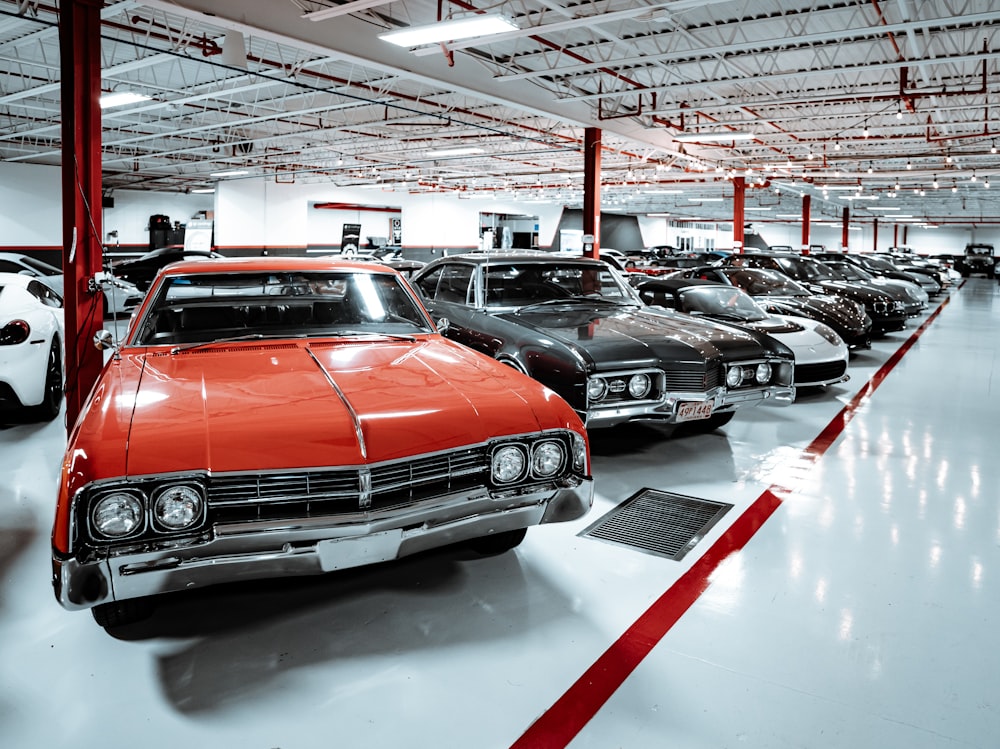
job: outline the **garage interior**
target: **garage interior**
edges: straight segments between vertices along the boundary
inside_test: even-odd
[[[64,612],[52,598],[49,533],[67,423],[0,426],[0,724],[5,746],[325,747],[335,743],[379,747],[415,742],[442,747],[992,747],[1000,729],[995,654],[1000,548],[998,469],[989,456],[1000,404],[996,390],[998,283],[977,276],[957,284],[906,327],[851,355],[849,382],[801,394],[789,408],[745,408],[722,430],[695,436],[639,424],[591,433],[596,505],[581,521],[533,528],[517,550],[486,559],[455,549],[317,578],[244,583],[168,597],[151,620],[107,634],[84,612]],[[747,224],[807,246],[810,226],[821,221],[853,252],[909,243],[928,254],[959,253],[965,241],[993,241],[1000,214],[989,179],[1000,172],[995,119],[998,10],[976,2],[707,2],[509,3],[479,8],[465,2],[245,2],[130,0],[100,8],[101,89],[133,89],[150,98],[107,112],[101,123],[101,194],[159,193],[164,205],[210,188],[217,207],[259,185],[291,180],[356,192],[378,184],[380,204],[420,195],[512,205],[531,216],[536,199],[587,213],[668,214],[666,221],[724,224],[739,242]],[[0,164],[65,168],[61,136],[59,4],[0,1]],[[684,554],[654,553],[587,535],[593,524],[642,491],[723,508],[709,528],[694,527]],[[377,35],[397,27],[435,24],[444,7],[450,15],[500,9],[520,26],[497,37],[389,50]],[[54,238],[6,248],[69,252]],[[600,165],[587,164],[584,143],[600,132]],[[427,151],[463,146],[478,152],[430,157]]]

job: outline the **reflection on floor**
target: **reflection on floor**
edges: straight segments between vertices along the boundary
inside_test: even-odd
[[[852,356],[849,383],[800,395],[792,407],[751,409],[710,435],[679,436],[650,425],[594,433],[593,458],[598,497],[591,515],[575,523],[534,528],[516,551],[486,560],[452,549],[401,562],[315,578],[248,583],[168,597],[152,620],[108,635],[84,612],[63,612],[51,594],[48,539],[57,471],[65,438],[61,422],[0,427],[0,724],[4,747],[229,747],[298,749],[308,747],[610,747],[994,747],[1000,731],[999,655],[992,644],[1000,617],[1000,463],[997,448],[1000,294],[996,283],[976,278],[952,292],[938,314],[913,338],[928,315]],[[734,506],[680,562],[577,535],[613,507],[646,486]]]

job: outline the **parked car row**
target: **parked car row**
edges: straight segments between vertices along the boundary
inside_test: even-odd
[[[412,271],[411,277],[380,263],[333,257],[206,258],[173,263],[157,271],[119,346],[109,334],[99,336],[99,346],[114,348],[68,439],[53,531],[53,581],[56,598],[66,609],[90,609],[99,625],[112,628],[148,615],[162,594],[237,580],[320,573],[395,559],[457,542],[483,554],[499,553],[518,545],[532,525],[579,519],[593,502],[588,433],[639,420],[696,432],[720,428],[746,408],[791,405],[799,388],[828,386],[848,379],[849,340],[865,341],[873,324],[863,305],[844,294],[817,294],[774,271],[729,264],[686,271],[695,278],[639,278],[636,289],[621,271],[600,260],[515,250],[442,257]],[[837,323],[848,336],[824,321],[775,314],[775,309],[808,310]],[[741,287],[748,277],[750,287],[784,292],[752,296]]]

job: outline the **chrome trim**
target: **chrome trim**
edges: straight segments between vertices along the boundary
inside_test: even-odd
[[[490,498],[484,491],[471,497],[463,494],[436,499],[401,512],[393,511],[347,523],[329,517],[324,524],[320,519],[295,524],[258,522],[223,528],[208,542],[135,551],[83,564],[71,557],[53,556],[53,584],[57,600],[67,609],[83,609],[107,602],[183,590],[236,580],[316,574],[405,557],[425,550],[537,524],[578,519],[588,512],[593,502],[593,478],[584,478],[567,487],[498,499]],[[336,563],[330,563],[329,548],[334,547]]]
[[[349,413],[353,423],[357,441],[359,446],[362,458],[367,459],[367,450],[362,429],[360,418],[358,414],[342,390],[333,378],[329,371],[323,366],[309,345],[304,348],[307,353],[317,366],[325,378],[330,384]]]

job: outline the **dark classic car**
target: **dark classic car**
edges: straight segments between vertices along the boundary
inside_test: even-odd
[[[826,293],[846,297],[863,305],[872,322],[872,333],[879,334],[904,328],[907,320],[904,304],[899,294],[872,285],[859,282],[850,282],[840,279],[819,261],[805,256],[787,253],[776,253],[748,251],[725,259],[722,264],[734,267],[752,267],[772,270],[782,273],[819,293]]]
[[[873,323],[862,305],[844,297],[816,293],[779,272],[755,268],[706,266],[681,272],[679,277],[707,279],[737,286],[753,297],[768,311],[773,313],[808,317],[824,323],[833,329],[851,347],[868,347],[871,343],[870,332]]]
[[[70,436],[64,460],[53,534],[53,581],[57,600],[68,609],[92,608],[97,623],[111,627],[148,614],[156,594],[231,581],[319,573],[396,559],[443,545],[466,543],[481,553],[498,553],[518,545],[530,525],[580,518],[592,503],[587,434],[580,419],[565,401],[531,378],[441,336],[402,276],[383,266],[316,258],[265,257],[178,263],[164,270],[153,283],[121,346],[107,362]]]
[[[859,282],[874,286],[893,294],[903,303],[904,312],[909,318],[918,316],[926,309],[929,299],[929,294],[916,283],[904,280],[879,277],[852,263],[841,260],[825,261],[824,265],[835,277],[848,282]]]
[[[814,319],[768,313],[749,295],[740,288],[719,282],[699,279],[673,278],[658,278],[644,281],[636,287],[641,297],[647,304],[690,314],[704,316],[724,323],[743,326],[774,337],[790,348],[795,356],[795,387],[813,387],[831,385],[849,380],[847,370],[849,358],[849,347],[832,328]]]
[[[617,271],[604,262],[582,258],[562,258],[551,253],[512,253],[491,254],[475,253],[436,259],[412,277],[445,335],[534,377],[564,397],[591,427],[606,427],[630,421],[653,420],[668,424],[699,421],[706,430],[728,423],[738,407],[763,403],[787,404],[794,399],[792,351],[772,338],[675,313],[665,316],[648,309]]]
[[[873,275],[880,278],[908,281],[916,284],[930,296],[936,295],[942,291],[942,284],[930,274],[906,271],[897,266],[892,259],[868,253],[825,253],[815,257],[825,262],[835,261],[851,263]]]
[[[175,246],[171,245],[149,251],[139,257],[112,262],[112,274],[133,284],[141,291],[146,292],[157,272],[168,264],[184,260],[190,260],[210,258],[215,259],[223,258],[221,254],[208,250],[185,250],[183,246]]]

